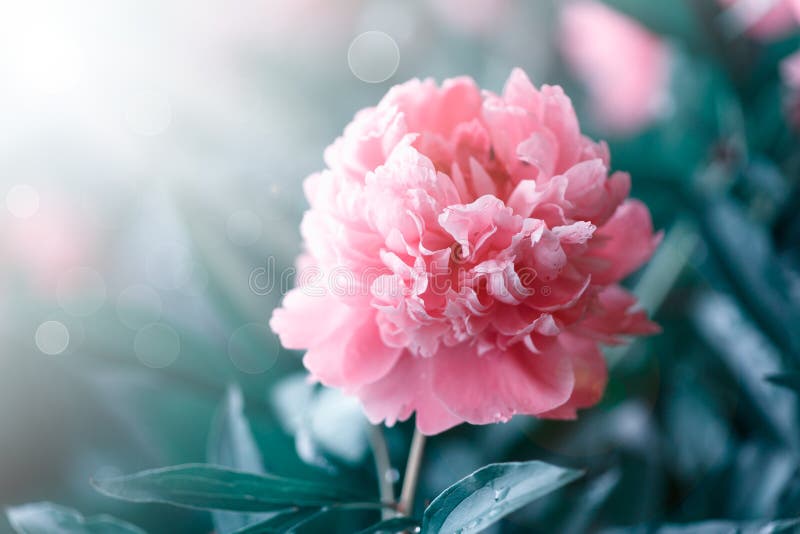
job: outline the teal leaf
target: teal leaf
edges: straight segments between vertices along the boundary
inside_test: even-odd
[[[265,472],[262,459],[249,424],[245,417],[243,396],[239,386],[229,386],[225,399],[216,412],[209,437],[207,449],[207,459],[209,463],[246,472],[261,474]],[[212,515],[216,533],[227,534],[267,519],[269,515],[216,511]]]
[[[14,507],[6,510],[7,517],[14,531],[20,534],[51,534],[55,532],[69,534],[146,534],[143,530],[133,525],[107,515],[103,515],[86,518],[75,510],[47,502],[39,502]]]
[[[251,511],[276,511],[294,506],[315,507],[347,502],[361,499],[352,492],[328,483],[307,481],[266,474],[255,474],[204,464],[187,464],[144,471],[131,475],[103,480],[92,480],[93,484],[98,491],[112,497],[133,502],[170,504],[183,507],[218,510]]]
[[[254,524],[237,531],[233,534],[270,534],[275,533],[298,532],[305,530],[312,532],[317,532],[317,528],[313,528],[310,523],[329,518],[326,516],[341,512],[369,509],[374,507],[363,503],[353,503],[349,504],[333,505],[320,508],[298,508],[280,513],[260,523]],[[413,518],[399,517],[377,523],[358,533],[362,534],[382,532],[398,532],[415,528],[419,526],[419,522]]]
[[[589,483],[575,506],[571,508],[566,522],[560,530],[563,534],[576,534],[589,531],[591,523],[611,494],[617,488],[622,476],[620,469],[615,468],[606,472]]]
[[[262,459],[249,424],[244,416],[244,404],[242,392],[238,386],[230,386],[227,391],[225,399],[216,412],[212,425],[207,448],[207,456],[210,463],[252,473],[264,473],[264,468]]]
[[[741,386],[765,419],[786,442],[792,444],[797,443],[796,423],[798,411],[797,396],[788,391],[774,387],[764,380],[765,376],[780,373],[783,368],[781,353],[770,341],[738,304],[736,300],[726,294],[705,290],[697,296],[690,313],[699,333],[717,353],[725,364],[740,381]]]
[[[791,298],[792,292],[792,282],[783,269],[768,228],[757,224],[739,203],[728,199],[707,195],[697,200],[703,203],[703,221],[702,230],[711,251],[717,259],[721,272],[728,280],[738,299],[759,328],[786,356],[800,353],[800,333],[796,327],[800,319],[800,314]]]
[[[709,521],[685,524],[666,524],[655,527],[642,525],[608,529],[602,531],[603,534],[724,534],[734,533],[739,534],[760,534],[765,533],[776,534],[797,532],[800,527],[800,519],[786,519],[788,520],[743,522],[739,523],[728,521]]]
[[[766,380],[774,384],[791,390],[796,393],[800,393],[800,373],[781,373],[767,376]]]
[[[454,532],[473,532],[483,530],[516,510],[582,476],[582,472],[537,461],[530,462],[494,464],[483,467],[451,486],[434,499],[424,512],[422,529],[423,533]]]
[[[322,511],[318,508],[297,508],[276,515],[261,522],[247,526],[235,532],[235,534],[266,534],[290,532],[294,528],[317,516]]]
[[[412,531],[419,527],[419,521],[415,519],[407,517],[396,517],[390,519],[384,520],[374,524],[358,532],[357,534],[393,533],[391,534],[407,531]]]
[[[295,437],[297,454],[308,464],[332,470],[329,458],[351,466],[358,465],[364,458],[368,450],[367,430],[368,426],[358,401],[336,389],[318,387],[308,382],[306,372],[288,376],[275,386],[271,394],[271,400],[282,426],[288,434]]]

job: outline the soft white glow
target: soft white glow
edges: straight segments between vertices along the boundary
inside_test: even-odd
[[[147,136],[154,136],[163,133],[171,124],[173,115],[172,106],[167,96],[157,91],[145,90],[131,95],[124,104],[123,119],[128,130],[138,135]]]
[[[24,25],[9,28],[10,32],[6,37],[6,51],[4,55],[13,81],[22,89],[52,94],[65,92],[75,87],[82,78],[85,68],[84,54],[76,39],[54,24],[40,22],[33,20]]]
[[[9,212],[15,217],[22,219],[30,218],[38,212],[40,205],[40,198],[36,189],[29,185],[23,184],[11,187],[6,196],[6,206]]]
[[[248,210],[239,210],[230,215],[227,222],[226,228],[228,239],[235,244],[242,246],[248,246],[257,242],[261,236],[262,232],[262,222],[258,215]]]
[[[81,267],[66,272],[59,278],[57,290],[57,298],[62,309],[71,315],[78,317],[87,317],[92,315],[100,309],[106,300],[106,284],[101,274],[89,268]]]

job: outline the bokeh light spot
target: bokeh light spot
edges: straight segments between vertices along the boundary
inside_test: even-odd
[[[43,353],[49,355],[57,355],[63,353],[69,345],[70,337],[69,331],[65,325],[58,321],[51,320],[43,323],[37,328],[35,335],[35,342],[38,349]]]
[[[21,184],[12,187],[8,192],[6,196],[6,205],[9,212],[15,217],[22,219],[30,218],[38,212],[40,205],[40,198],[36,189],[29,185],[25,184]]]
[[[174,329],[164,323],[152,323],[139,330],[134,338],[134,350],[137,357],[144,365],[153,368],[164,368],[175,362],[180,354],[181,347],[179,335]]]
[[[393,38],[384,32],[373,30],[359,34],[350,44],[347,55],[348,63],[351,72],[359,79],[368,83],[379,83],[385,81],[394,75],[399,65],[400,57],[399,47]]]
[[[242,372],[250,374],[261,374],[270,369],[276,363],[278,352],[278,346],[275,336],[266,325],[255,323],[249,323],[239,328],[231,335],[228,345],[228,355],[235,367]]]

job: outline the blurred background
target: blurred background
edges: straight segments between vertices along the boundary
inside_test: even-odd
[[[741,521],[796,516],[800,506],[798,405],[800,350],[800,65],[800,3],[789,0],[560,1],[490,0],[170,0],[1,0],[0,5],[0,506],[48,499],[93,514],[108,511],[153,532],[212,532],[210,514],[158,506],[122,504],[95,493],[88,480],[154,467],[208,460],[213,421],[230,385],[237,384],[267,471],[306,478],[335,475],[371,492],[377,491],[362,415],[350,399],[304,385],[300,354],[283,351],[266,323],[282,292],[259,283],[265,273],[289,269],[300,250],[298,224],[306,206],[301,185],[305,176],[323,167],[322,153],[359,108],[375,104],[391,85],[413,78],[471,75],[481,86],[498,92],[513,67],[521,66],[535,83],[563,84],[576,106],[585,132],[610,141],[613,168],[632,172],[635,195],[647,202],[666,238],[651,264],[628,281],[665,332],[607,352],[612,371],[606,399],[576,422],[544,422],[517,418],[505,425],[456,429],[429,441],[418,499],[421,503],[485,463],[539,458],[588,470],[583,480],[494,526],[496,532],[578,532],[625,525],[722,519]],[[407,423],[387,431],[394,466],[402,469],[411,429]],[[358,527],[343,520],[319,530],[350,532]]]

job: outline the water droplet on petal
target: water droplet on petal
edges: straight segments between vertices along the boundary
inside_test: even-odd
[[[506,423],[510,420],[510,417],[500,412],[496,412],[493,417],[495,422],[499,422]]]
[[[507,496],[509,492],[509,488],[507,487],[502,487],[500,488],[496,488],[494,491],[494,497],[495,501],[500,501],[507,497]]]
[[[476,518],[468,524],[466,525],[465,530],[466,532],[470,532],[476,530],[481,523],[482,522],[481,518]]]

